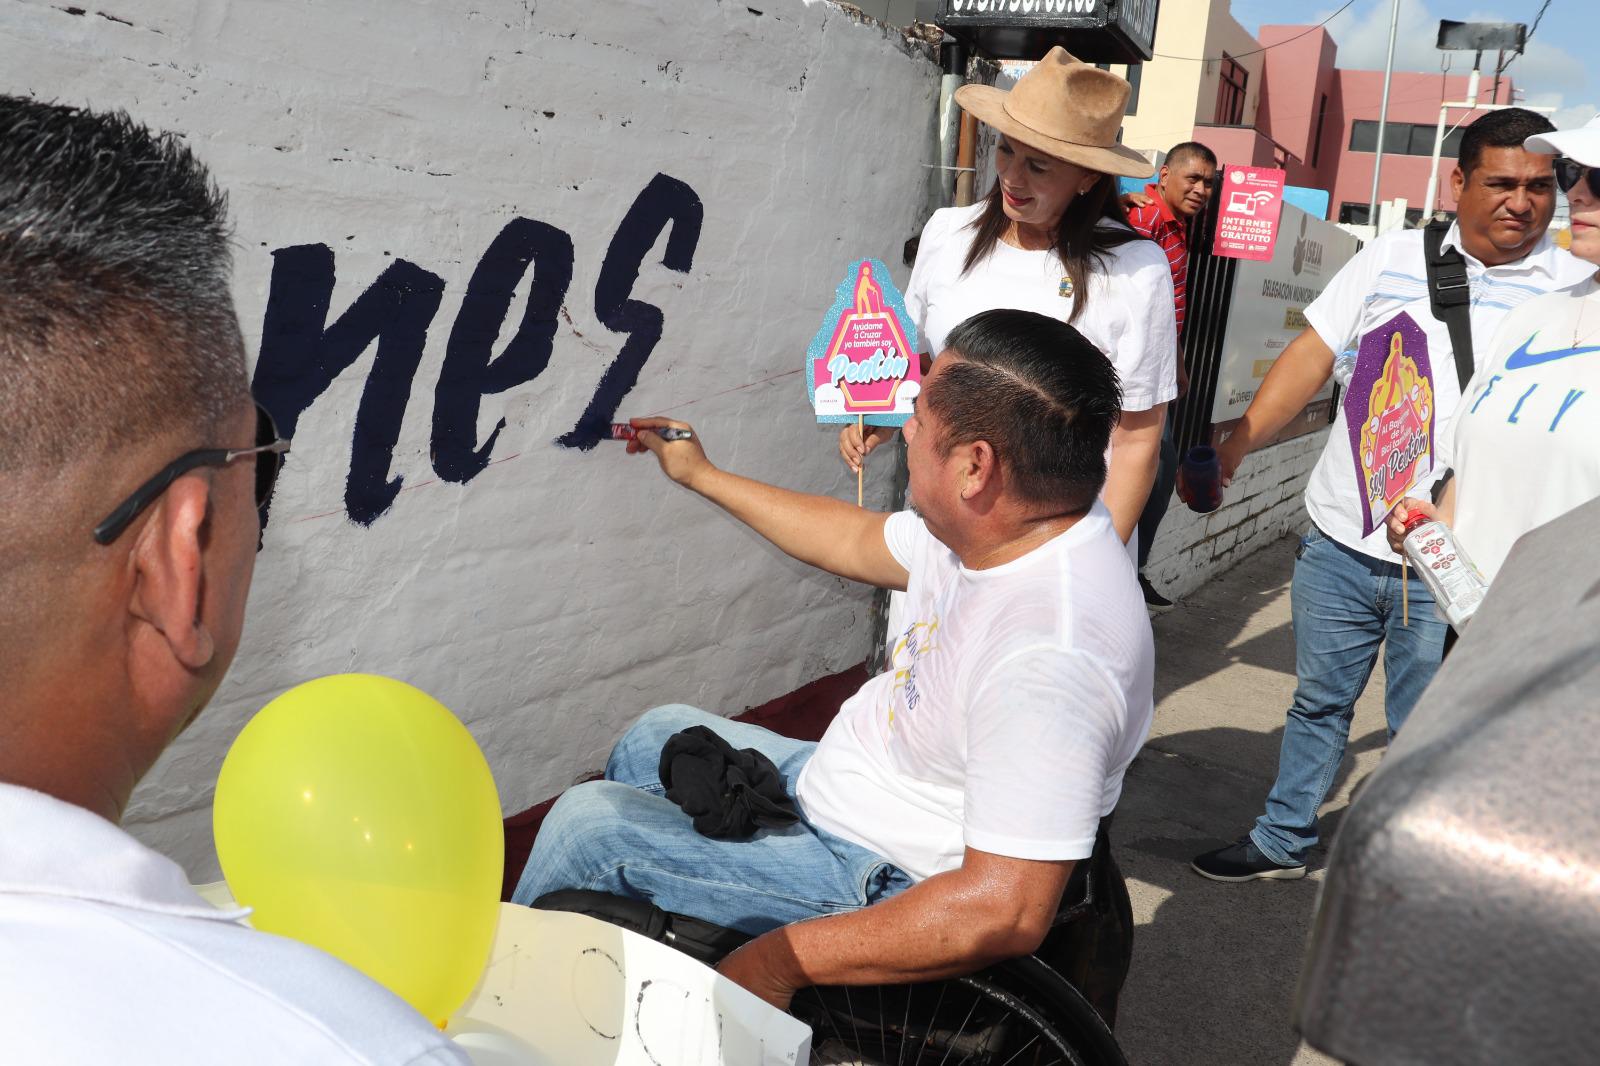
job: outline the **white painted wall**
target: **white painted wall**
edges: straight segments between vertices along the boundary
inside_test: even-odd
[[[851,0],[863,13],[890,26],[903,27],[911,25],[917,18],[917,0]]]
[[[272,513],[238,660],[218,699],[146,780],[127,815],[131,829],[207,881],[215,875],[208,801],[226,747],[253,710],[295,682],[349,669],[391,674],[427,689],[464,718],[490,758],[507,812],[525,809],[597,765],[624,723],[651,704],[682,700],[732,714],[866,657],[868,594],[783,559],[735,523],[611,443],[583,453],[551,443],[572,427],[625,338],[600,324],[593,305],[597,276],[621,217],[658,171],[689,185],[704,205],[704,225],[687,274],[662,267],[665,238],[648,255],[630,296],[663,310],[664,335],[618,415],[671,411],[697,423],[715,460],[755,477],[846,498],[856,489],[838,461],[832,430],[813,425],[799,374],[729,392],[798,366],[849,260],[874,255],[893,265],[928,211],[938,67],[891,32],[815,0],[479,0],[471,5],[394,0],[80,0],[85,6],[13,0],[0,15],[0,88],[66,102],[126,108],[143,121],[183,132],[231,193],[238,231],[237,296],[248,347],[258,352],[276,249],[325,243],[336,257],[330,323],[400,257],[443,278],[445,288],[407,404],[389,474],[405,482],[391,509],[365,528],[344,515],[354,413],[375,360],[372,345],[304,413]],[[488,244],[517,215],[570,234],[575,266],[546,371],[481,403],[479,441],[505,419],[488,468],[465,485],[436,480],[429,458],[434,386],[469,277]],[[498,341],[511,339],[530,289],[523,278]],[[873,466],[868,504],[887,502],[889,465]]]

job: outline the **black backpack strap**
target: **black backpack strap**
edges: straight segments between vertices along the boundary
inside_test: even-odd
[[[1443,249],[1443,239],[1449,228],[1449,222],[1435,220],[1428,223],[1423,232],[1426,271],[1431,310],[1434,316],[1446,324],[1454,355],[1460,392],[1464,394],[1474,371],[1474,362],[1470,321],[1471,290],[1465,261],[1458,248]]]

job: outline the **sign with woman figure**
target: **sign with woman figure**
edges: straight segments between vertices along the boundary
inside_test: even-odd
[[[1407,313],[1401,312],[1362,338],[1354,371],[1344,401],[1354,468],[1364,502],[1363,535],[1371,535],[1408,491],[1433,469],[1434,383],[1426,335]]]
[[[913,401],[920,391],[920,361],[916,353],[915,327],[906,316],[904,302],[882,261],[874,259],[857,260],[837,289],[835,301],[807,352],[807,383],[817,420],[822,423],[854,422],[862,418],[871,425],[898,426],[908,420],[913,411]]]

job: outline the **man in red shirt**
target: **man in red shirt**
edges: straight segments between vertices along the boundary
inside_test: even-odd
[[[1174,287],[1176,324],[1180,343],[1184,326],[1188,255],[1188,229],[1192,220],[1209,202],[1218,166],[1216,156],[1209,148],[1196,142],[1185,142],[1171,148],[1155,182],[1146,185],[1144,195],[1131,194],[1124,200],[1131,226],[1162,247],[1168,259]],[[1157,479],[1138,524],[1139,581],[1149,610],[1159,613],[1172,609],[1172,602],[1155,590],[1142,571],[1172,492],[1179,459],[1171,439],[1170,415],[1163,441]],[[1178,396],[1187,392],[1187,372],[1180,352],[1178,363]]]

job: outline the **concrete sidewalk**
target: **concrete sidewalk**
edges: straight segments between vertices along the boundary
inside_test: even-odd
[[[1381,664],[1357,709],[1347,758],[1321,819],[1324,845],[1312,854],[1310,875],[1303,880],[1222,884],[1203,879],[1187,867],[1193,855],[1246,833],[1257,816],[1275,775],[1284,718],[1296,682],[1288,587],[1297,539],[1286,538],[1244,560],[1155,621],[1157,710],[1150,741],[1129,771],[1112,838],[1133,899],[1137,928],[1132,969],[1119,1010],[1117,1036],[1134,1066],[1246,1066],[1310,1066],[1334,1061],[1302,1045],[1290,1024],[1291,1006],[1326,856],[1326,843],[1338,826],[1354,785],[1376,766],[1386,745]]]

